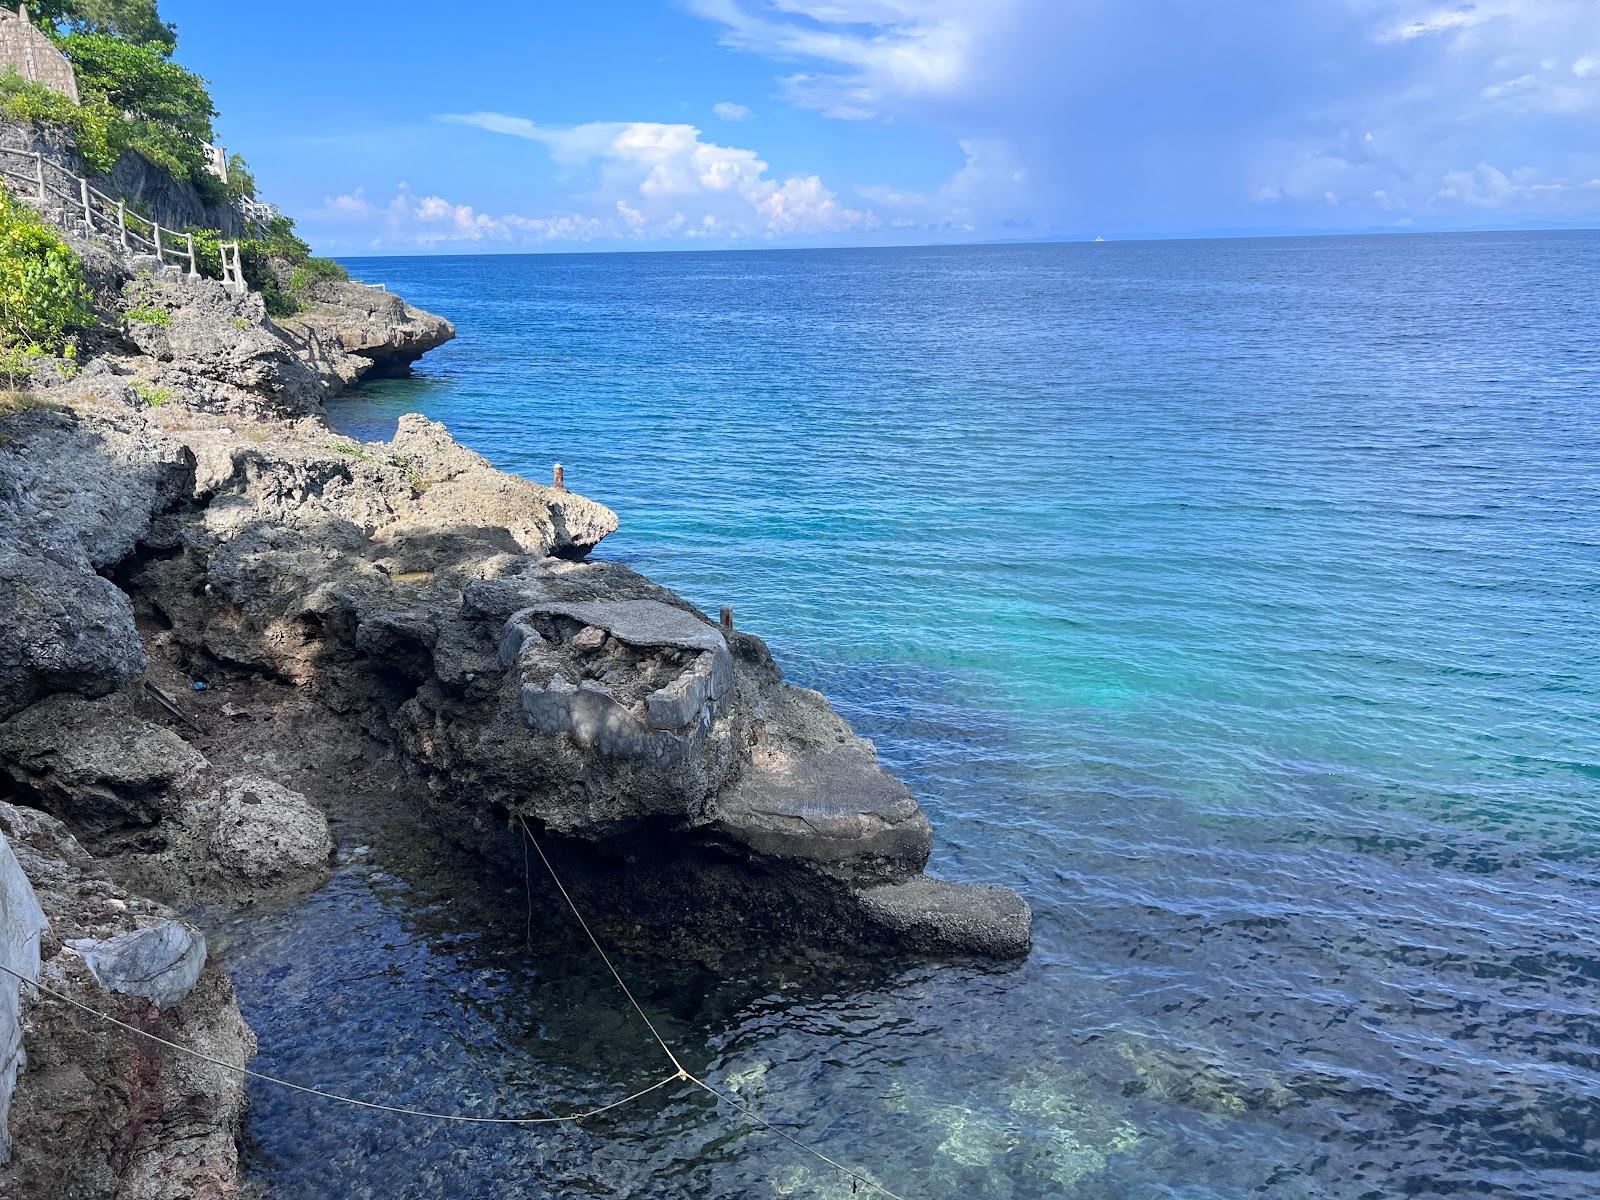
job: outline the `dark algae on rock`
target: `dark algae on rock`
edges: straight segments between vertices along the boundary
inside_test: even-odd
[[[332,278],[311,282],[297,314],[272,318],[260,295],[137,261],[70,227],[96,316],[69,357],[35,356],[0,424],[0,886],[5,902],[0,987],[0,1114],[10,1111],[0,1196],[34,1199],[113,1195],[144,1200],[238,1196],[243,1080],[28,991],[26,977],[138,1029],[241,1066],[254,1051],[226,974],[185,912],[219,903],[236,910],[322,885],[338,838],[327,816],[353,804],[391,805],[384,819],[434,831],[515,878],[525,867],[524,829],[535,832],[596,924],[723,950],[769,939],[1010,959],[1028,952],[1031,913],[1016,894],[925,877],[933,831],[914,798],[818,692],[790,686],[761,638],[716,621],[624,565],[586,559],[618,521],[601,503],[498,471],[433,421],[405,416],[388,442],[354,443],[329,427],[326,403],[363,376],[400,371],[455,330],[387,292]]]

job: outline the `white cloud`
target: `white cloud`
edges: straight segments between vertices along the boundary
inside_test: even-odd
[[[743,121],[753,114],[750,108],[742,104],[724,100],[713,105],[712,111],[719,119],[730,122]]]
[[[577,213],[535,217],[512,214],[494,216],[437,195],[418,196],[410,186],[401,182],[389,203],[378,205],[371,202],[363,190],[326,198],[321,211],[310,214],[311,220],[324,222],[345,232],[356,231],[372,246],[434,246],[446,243],[489,243],[582,242],[617,235],[617,227],[607,221]]]
[[[863,196],[884,209],[895,227],[968,233],[986,229],[1018,230],[1036,227],[1030,175],[1011,143],[999,138],[971,138],[959,142],[966,161],[937,189],[930,192],[912,191],[875,183],[856,188]]]
[[[841,119],[860,119],[879,115],[887,102],[910,97],[932,97],[958,90],[979,67],[985,31],[1012,23],[1026,6],[1024,0],[990,0],[978,5],[965,0],[774,0],[764,9],[748,0],[690,0],[690,9],[722,26],[724,42],[733,47],[789,60],[815,62],[822,70],[795,72],[783,80],[787,93],[795,102]]]
[[[386,246],[461,243],[520,245],[617,240],[801,240],[819,235],[872,230],[880,223],[873,212],[845,206],[816,174],[774,178],[767,163],[753,150],[710,143],[693,125],[644,122],[594,123],[570,127],[544,126],[517,115],[483,112],[440,118],[458,124],[539,143],[576,183],[570,211],[530,215],[518,213],[491,214],[435,194],[420,195],[403,183],[386,205],[372,202],[362,190],[328,198],[313,218],[352,235],[359,232]]]

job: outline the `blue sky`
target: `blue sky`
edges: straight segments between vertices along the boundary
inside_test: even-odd
[[[1459,4],[1374,0],[683,0],[551,3],[279,0],[267,9],[206,0],[162,0],[162,14],[179,25],[179,60],[212,80],[223,141],[253,163],[265,197],[281,205],[321,252],[344,254],[871,244],[1051,237],[1149,237],[1236,233],[1600,225],[1600,0],[1482,0]]]

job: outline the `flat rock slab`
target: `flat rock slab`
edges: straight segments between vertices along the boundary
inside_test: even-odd
[[[925,952],[973,954],[996,958],[1021,958],[1027,955],[1031,946],[1031,910],[1021,896],[1007,888],[991,885],[953,883],[927,876],[916,876],[903,881],[862,888],[855,893],[866,914],[899,943]]]
[[[67,943],[81,954],[97,982],[108,991],[144,997],[164,1009],[176,1006],[191,992],[206,962],[206,944],[203,935],[180,922],[169,919],[104,940],[80,939]]]
[[[589,626],[602,628],[624,642],[642,648],[665,647],[699,651],[726,651],[726,641],[718,629],[683,609],[656,600],[625,600],[564,603],[539,603],[532,606],[537,613],[565,616]]]
[[[851,867],[866,875],[921,870],[931,850],[931,827],[909,790],[858,749],[849,745],[836,748],[769,755],[748,765],[737,782],[718,797],[713,809],[713,826],[759,853],[833,867]]]

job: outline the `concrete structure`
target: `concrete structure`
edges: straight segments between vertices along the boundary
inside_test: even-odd
[[[25,4],[20,4],[15,14],[0,8],[0,74],[11,69],[27,81],[39,83],[79,104],[80,98],[74,70],[70,62],[43,31],[34,25],[28,17]]]
[[[208,171],[226,183],[228,177],[227,160],[227,153],[225,147],[214,145],[205,145],[204,150]]]

